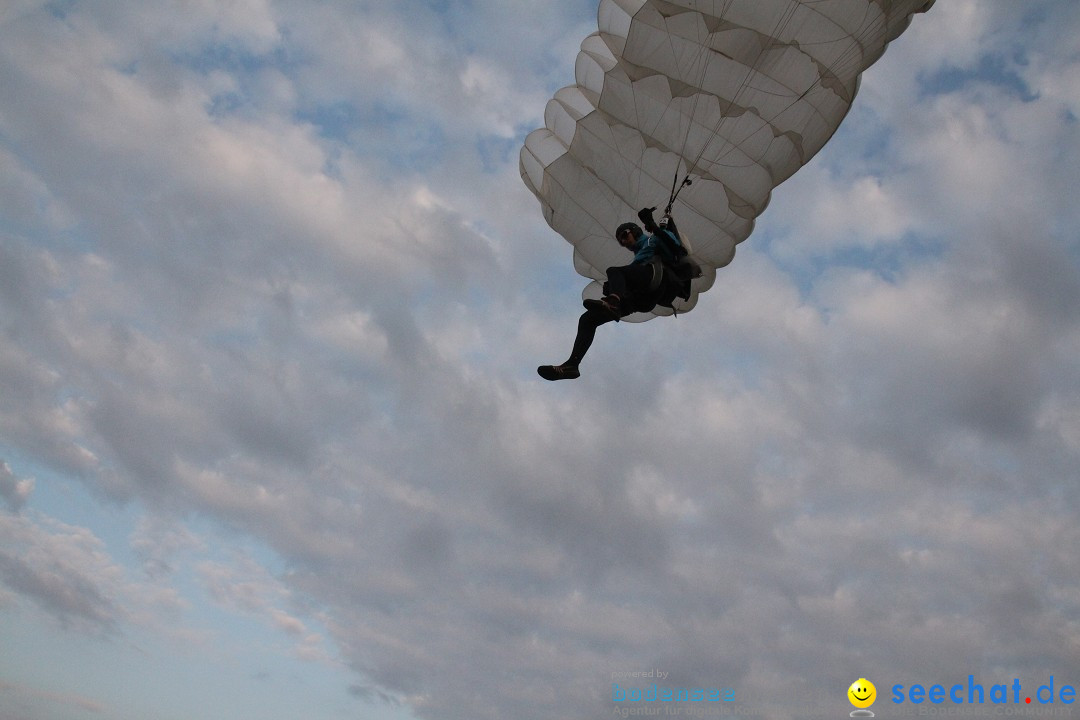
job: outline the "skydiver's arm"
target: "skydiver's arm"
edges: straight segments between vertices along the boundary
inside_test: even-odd
[[[665,213],[660,222],[659,227],[672,233],[679,242],[680,246],[682,244],[681,237],[679,233],[674,220],[670,213]]]
[[[653,217],[653,211],[657,208],[644,208],[638,211],[638,218],[642,223],[645,230],[651,234],[656,232],[658,227]]]

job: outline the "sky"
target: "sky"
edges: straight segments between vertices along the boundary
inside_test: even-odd
[[[578,43],[597,26],[595,0],[362,0],[358,2],[9,0],[0,5],[0,720],[388,719],[594,718],[645,705],[614,702],[612,685],[729,688],[733,702],[671,706],[690,713],[773,718],[846,717],[848,685],[862,677],[877,684],[879,717],[926,709],[993,717],[992,685],[1055,686],[1057,716],[1076,714],[1059,691],[1080,681],[1080,213],[1080,4],[1070,1],[938,0],[866,74],[852,111],[827,148],[776,192],[755,230],[690,314],[602,328],[576,382],[544,383],[534,369],[568,355],[585,282],[518,175],[518,150],[555,90],[571,83]],[[962,684],[965,704],[915,705],[908,690]],[[986,687],[985,704],[967,703],[968,682]]]

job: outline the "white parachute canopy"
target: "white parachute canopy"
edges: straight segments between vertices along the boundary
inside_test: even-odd
[[[594,281],[582,295],[596,297],[607,267],[629,263],[629,255],[613,239],[614,229],[644,207],[664,206],[674,191],[679,191],[671,212],[703,271],[688,302],[676,301],[676,311],[688,311],[714,282],[716,269],[727,265],[769,201],[771,191],[811,159],[832,136],[851,106],[862,74],[907,27],[913,14],[926,11],[935,0],[600,0],[597,31],[583,41],[576,63],[576,84],[559,90],[545,108],[545,127],[529,133],[519,156],[522,179],[541,202],[547,223],[574,246],[575,270]],[[685,177],[693,183],[679,189]],[[671,312],[658,306],[656,314]]]

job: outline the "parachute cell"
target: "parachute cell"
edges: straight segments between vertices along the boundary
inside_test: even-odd
[[[582,295],[596,298],[607,267],[627,263],[624,251],[612,239],[612,230],[642,207],[661,205],[678,190],[672,211],[704,275],[693,282],[693,296],[675,309],[688,311],[715,280],[715,271],[732,261],[736,245],[750,235],[756,217],[766,208],[772,190],[810,160],[833,135],[852,104],[861,75],[907,27],[913,14],[926,11],[935,0],[600,0],[597,31],[582,42],[575,69],[575,84],[557,91],[545,110],[545,126],[528,134],[519,157],[522,180],[539,199],[548,224],[574,246],[574,269],[594,281]]]

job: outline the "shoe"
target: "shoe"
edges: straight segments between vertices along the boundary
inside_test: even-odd
[[[619,297],[615,295],[610,295],[598,300],[596,299],[587,299],[583,301],[583,306],[588,310],[594,310],[606,315],[615,320],[619,320],[622,316]]]
[[[577,366],[563,364],[558,366],[545,365],[537,368],[538,374],[543,378],[550,381],[565,379],[576,379],[580,377],[580,373]]]

